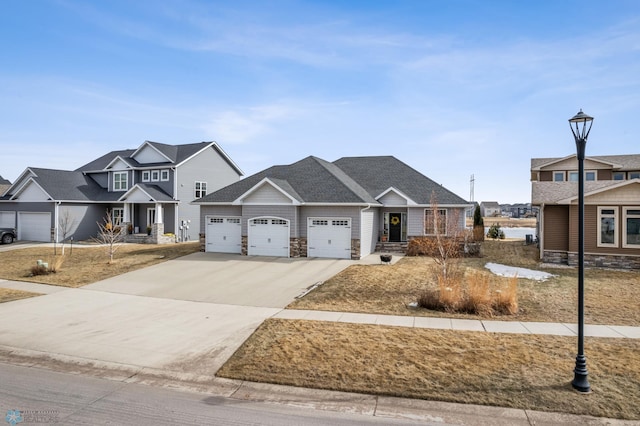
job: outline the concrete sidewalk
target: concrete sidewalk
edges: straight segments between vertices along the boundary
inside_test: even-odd
[[[559,323],[506,321],[455,319],[448,318],[413,316],[399,316],[375,314],[305,310],[290,310],[286,309],[277,313],[273,318],[288,319],[297,319],[361,324],[368,324],[433,329],[459,330],[500,333],[553,335],[564,336],[577,336],[578,329],[577,324]],[[585,337],[625,338],[640,339],[640,327],[609,325],[594,325],[586,324],[585,329]]]

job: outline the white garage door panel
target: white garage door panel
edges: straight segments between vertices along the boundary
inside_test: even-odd
[[[308,257],[338,258],[351,259],[351,219],[313,218],[308,218]]]
[[[228,217],[206,217],[206,252],[233,253],[241,253],[241,222],[240,218]]]
[[[250,220],[248,230],[248,255],[285,257],[289,257],[289,222],[285,220],[276,218],[261,218]]]
[[[51,240],[51,217],[50,213],[30,212],[18,212],[18,240],[50,242]]]
[[[0,211],[0,228],[14,228],[15,226],[15,212],[9,211]]]

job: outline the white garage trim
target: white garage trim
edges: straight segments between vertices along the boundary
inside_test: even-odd
[[[241,217],[205,216],[205,252],[232,253],[241,253],[242,246],[241,237]]]
[[[18,240],[49,242],[51,241],[51,213],[43,212],[18,212],[18,222],[17,226]]]
[[[319,217],[309,217],[307,220],[307,231],[308,257],[337,258],[351,259],[351,235],[352,231],[351,226],[351,218]]]
[[[259,217],[248,220],[248,255],[263,256],[289,257],[289,250],[290,242],[289,238],[290,232],[290,221],[282,218],[274,217]]]

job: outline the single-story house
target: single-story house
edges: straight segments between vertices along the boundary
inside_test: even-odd
[[[486,201],[480,203],[481,215],[484,217],[496,217],[501,215],[501,208],[498,202],[492,201],[488,202]]]
[[[403,243],[418,236],[433,235],[436,213],[443,223],[455,221],[456,230],[465,227],[465,211],[473,205],[392,156],[347,157],[331,162],[311,156],[289,165],[274,166],[198,199],[193,203],[200,206],[200,224],[202,251],[286,257],[318,257],[359,259],[373,252],[378,242]],[[437,199],[437,207],[431,203]]]
[[[584,196],[585,210],[584,233],[585,265],[640,269],[640,155],[616,155],[611,156],[587,156],[584,163]],[[578,162],[575,154],[561,158],[535,158],[531,159],[532,205],[539,209],[537,225],[541,259],[545,262],[577,265],[578,237]]]
[[[199,237],[199,208],[189,202],[241,179],[242,171],[215,142],[209,142],[175,145],[146,141],[137,148],[110,152],[73,171],[28,167],[0,197],[0,227],[16,227],[19,240],[60,242],[64,239],[85,240],[97,235],[99,225],[109,210],[116,225],[128,234],[127,240],[144,242],[169,242],[195,240]]]

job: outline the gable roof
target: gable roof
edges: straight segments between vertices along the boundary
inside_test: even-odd
[[[468,204],[464,200],[393,157],[345,157],[331,163],[317,157],[311,156],[290,165],[273,166],[260,172],[205,196],[195,201],[196,204],[219,204],[241,203],[242,197],[251,192],[253,188],[267,179],[281,190],[300,203],[309,204],[335,204],[381,205],[375,198],[385,193],[391,186],[419,204],[430,204],[431,194],[435,190],[439,204]]]
[[[80,172],[38,168],[27,168],[32,173],[19,188],[13,188],[17,191],[11,195],[17,194],[28,182],[33,181],[40,187],[55,201],[114,201],[122,194],[118,193],[110,193],[105,189],[99,186],[94,180]]]
[[[335,165],[319,158],[311,156],[290,165],[271,167],[210,194],[196,201],[198,203],[229,203],[238,202],[239,198],[248,193],[255,186],[267,178],[290,196],[301,203],[338,203],[377,204],[376,200],[352,179]]]
[[[640,154],[632,154],[628,155],[619,155],[597,156],[587,156],[585,159],[603,163],[611,166],[615,170],[625,171],[636,170],[640,170]],[[531,158],[531,171],[537,171],[543,168],[568,159],[575,158],[577,154],[573,154],[565,157],[549,158]]]
[[[467,201],[445,188],[396,158],[392,156],[373,156],[369,157],[343,157],[333,163],[361,185],[371,194],[380,195],[392,186],[418,204],[425,205],[431,204],[431,197],[434,192],[439,205],[449,205],[468,204]]]
[[[241,176],[245,173],[231,159],[215,142],[202,142],[178,145],[170,145],[157,142],[145,141],[141,146],[136,149],[131,149],[112,151],[76,169],[76,171],[89,172],[101,171],[105,169],[118,157],[134,168],[162,168],[178,166],[187,161],[200,152],[211,147]],[[151,147],[169,160],[169,162],[153,163],[140,163],[134,158],[135,154],[147,146]]]
[[[578,198],[578,182],[569,181],[557,182],[532,182],[532,205],[549,204],[569,204]],[[632,184],[640,183],[640,179],[634,179],[622,181],[588,181],[584,182],[585,197],[586,197]]]

